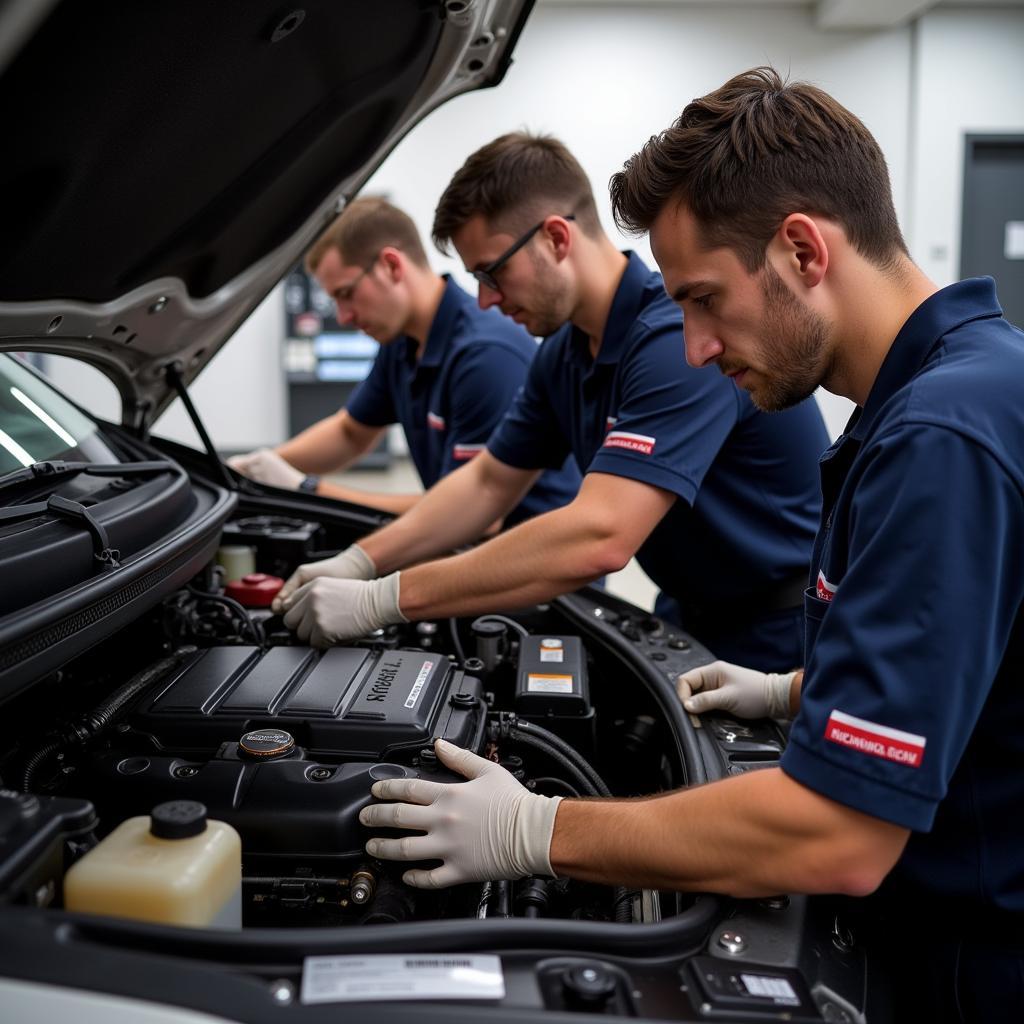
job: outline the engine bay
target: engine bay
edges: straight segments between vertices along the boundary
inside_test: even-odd
[[[597,921],[654,921],[684,910],[689,898],[538,878],[426,893],[406,887],[397,868],[369,857],[363,848],[371,833],[357,820],[374,780],[403,777],[459,781],[438,762],[432,743],[442,738],[500,763],[534,792],[567,796],[643,795],[679,786],[687,776],[670,719],[627,661],[580,635],[580,615],[630,648],[642,643],[660,679],[711,657],[690,637],[599,591],[568,615],[564,600],[510,613],[389,627],[352,644],[320,651],[300,645],[259,595],[248,608],[233,597],[228,573],[215,560],[141,619],[64,667],[13,704],[12,715],[26,723],[0,765],[5,784],[44,801],[78,801],[76,834],[64,862],[74,859],[122,822],[169,801],[194,800],[205,805],[210,819],[230,823],[243,840],[243,926],[328,927],[460,917],[552,917]],[[332,547],[321,523],[264,514],[229,520],[222,534],[223,544],[247,544],[259,574],[283,574]],[[47,705],[75,709],[57,724],[42,711]],[[60,875],[44,883],[55,906],[60,904]],[[92,828],[81,827],[86,802],[95,810]]]

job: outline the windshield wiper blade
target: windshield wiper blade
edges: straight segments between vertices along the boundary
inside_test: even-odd
[[[22,482],[51,479],[83,473],[99,476],[124,476],[141,475],[172,471],[173,464],[165,460],[118,464],[71,462],[52,460],[33,464],[0,477],[0,490]]]

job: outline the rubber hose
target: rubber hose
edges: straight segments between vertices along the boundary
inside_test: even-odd
[[[105,729],[128,703],[144,690],[156,682],[185,658],[196,652],[197,648],[189,645],[178,649],[171,655],[142,671],[126,683],[90,713],[87,720],[88,734],[84,736],[83,741],[93,739]]]
[[[36,772],[47,759],[64,746],[63,740],[55,739],[41,748],[29,757],[24,765],[22,777],[22,792],[29,792]]]
[[[531,722],[519,719],[514,727],[521,732],[541,739],[560,752],[562,756],[573,762],[584,775],[589,779],[598,796],[611,796],[610,791],[602,779],[588,762],[579,755],[577,751],[555,734]]]
[[[186,646],[179,649],[169,656],[142,671],[122,686],[78,723],[60,737],[52,740],[28,757],[22,772],[22,787],[24,792],[29,792],[37,771],[46,760],[59,750],[74,743],[85,744],[102,733],[132,699],[159,680],[182,660],[197,650],[195,646]]]
[[[595,796],[603,795],[596,790],[588,776],[584,775],[573,761],[567,758],[556,749],[539,738],[513,728],[508,734],[508,738],[512,741],[539,751],[556,763],[559,767],[570,775],[577,789],[586,795]]]

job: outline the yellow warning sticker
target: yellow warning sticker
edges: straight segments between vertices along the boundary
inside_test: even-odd
[[[569,675],[537,674],[530,673],[527,679],[527,691],[535,693],[573,693],[573,677]]]

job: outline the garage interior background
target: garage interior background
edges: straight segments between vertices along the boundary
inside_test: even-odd
[[[888,160],[898,214],[913,258],[941,287],[959,278],[965,134],[1024,133],[1024,1],[820,0],[718,2],[607,0],[539,0],[516,50],[515,59],[501,88],[459,97],[432,114],[398,146],[363,191],[386,194],[412,215],[427,243],[436,199],[469,152],[503,132],[520,128],[552,132],[564,140],[588,171],[611,237],[619,238],[608,211],[606,184],[611,174],[652,134],[667,126],[689,99],[713,89],[739,70],[764,63],[822,86],[863,119],[879,141]],[[286,438],[287,410],[282,354],[284,323],[283,288],[277,287],[194,384],[193,397],[218,448],[230,452],[279,443]],[[50,357],[46,370],[69,395],[103,418],[119,420],[118,395],[106,380],[83,365]],[[197,446],[197,438],[178,402],[158,421],[156,432]],[[829,432],[836,437],[850,412],[849,402],[819,393]],[[433,265],[473,288],[459,262],[434,254]],[[653,264],[646,239],[622,241]]]

